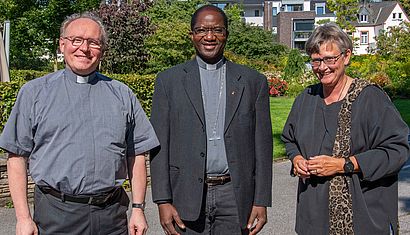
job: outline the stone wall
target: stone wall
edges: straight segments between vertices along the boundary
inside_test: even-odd
[[[1,155],[0,153],[0,207],[2,207],[6,206],[11,203],[11,199],[10,194],[8,183],[7,166],[7,159],[6,155]],[[34,183],[31,178],[32,177],[29,177],[28,188],[28,194],[29,202],[32,202],[33,198],[34,188]]]

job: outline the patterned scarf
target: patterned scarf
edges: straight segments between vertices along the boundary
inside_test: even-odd
[[[348,176],[344,175],[336,175],[330,180],[329,189],[329,235],[354,235],[353,224],[352,196],[349,190],[349,183]],[[346,158],[350,157],[351,127],[351,114],[352,104],[364,88],[372,84],[366,80],[354,79],[341,106],[338,117],[338,126],[332,154],[336,158]]]

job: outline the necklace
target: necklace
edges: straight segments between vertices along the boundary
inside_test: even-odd
[[[337,98],[336,102],[340,101],[342,95],[347,83],[348,77],[347,79],[346,77],[345,82],[341,91],[340,92],[338,99]]]
[[[222,138],[219,136],[217,136],[217,128],[220,111],[221,101],[224,85],[226,69],[226,65],[223,65],[221,73],[219,76],[219,82],[220,86],[219,89],[218,104],[216,108],[216,115],[215,122],[211,123],[211,116],[207,108],[205,108],[205,118],[208,119],[207,123],[211,124],[211,126],[211,135],[208,140],[213,142],[214,146],[216,146],[216,140],[220,140]],[[201,91],[204,107],[206,107],[206,99],[205,95],[204,88],[202,88]]]

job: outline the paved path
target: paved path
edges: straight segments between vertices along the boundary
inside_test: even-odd
[[[289,176],[290,163],[286,161],[283,162],[278,162],[274,164],[274,176],[273,199],[273,209],[269,207],[268,214],[268,223],[260,234],[263,235],[295,235],[294,228],[295,220],[294,215],[295,211],[297,179]],[[399,217],[401,228],[400,235],[410,235],[410,159],[400,173],[399,190]],[[147,194],[147,203],[146,214],[148,222],[150,228],[147,234],[158,235],[162,235],[163,233],[159,224],[156,206],[152,202],[149,187]],[[15,228],[15,218],[14,209],[0,208],[0,235],[10,235],[14,234]]]

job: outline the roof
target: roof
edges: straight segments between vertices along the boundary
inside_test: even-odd
[[[364,13],[367,11],[369,12],[368,21],[368,23],[360,23],[356,21],[352,23],[355,26],[364,26],[379,25],[384,23],[388,18],[398,3],[395,1],[385,1],[381,2],[378,2],[366,3],[359,7],[359,13]]]

